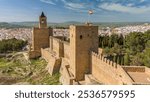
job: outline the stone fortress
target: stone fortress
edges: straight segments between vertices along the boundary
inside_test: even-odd
[[[148,68],[144,66],[122,66],[107,59],[102,55],[102,51],[103,50],[98,47],[98,26],[94,26],[90,24],[80,25],[71,25],[69,31],[70,29],[70,42],[64,41],[65,37],[63,36],[53,36],[53,29],[49,27],[47,27],[47,19],[43,12],[39,18],[39,27],[37,28],[33,28],[32,39],[32,46],[29,52],[29,57],[30,59],[34,58],[41,57],[46,60],[48,64],[46,68],[51,75],[55,75],[54,74],[59,72],[61,74],[60,81],[62,84],[67,85],[98,85],[96,84],[105,85],[146,85],[150,84],[150,68]]]

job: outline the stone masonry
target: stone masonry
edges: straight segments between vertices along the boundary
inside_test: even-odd
[[[45,48],[49,47],[49,36],[52,36],[52,28],[48,27],[47,26],[47,18],[44,14],[43,11],[41,15],[39,18],[40,24],[39,22],[39,27],[35,27],[33,28],[32,37],[32,46],[29,53],[29,58],[33,58],[41,56],[41,48]]]
[[[35,28],[33,29],[32,44],[32,48],[29,52],[29,58],[36,58],[41,56],[43,58],[48,62],[48,64],[46,68],[51,75],[56,74],[54,73],[59,73],[61,74],[60,81],[62,84],[67,85],[90,85],[94,84],[119,85],[133,85],[146,84],[144,85],[150,84],[150,68],[148,68],[144,66],[122,66],[107,59],[102,55],[102,49],[98,48],[98,26],[93,26],[88,24],[82,25],[71,25],[70,28],[70,42],[63,41],[64,37],[62,36],[56,36],[54,37],[52,33],[53,29],[47,27],[47,20],[46,16],[42,13],[39,20],[39,28]]]

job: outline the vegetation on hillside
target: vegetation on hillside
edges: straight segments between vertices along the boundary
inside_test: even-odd
[[[145,66],[150,67],[150,31],[148,31],[144,33],[139,32],[135,32],[131,33],[128,35],[124,37],[123,35],[118,35],[114,34],[110,36],[99,36],[99,47],[104,48],[103,54],[108,58],[119,64],[124,65],[130,65]]]
[[[60,74],[56,74],[53,76],[51,76],[45,68],[47,64],[48,63],[44,60],[40,59],[34,59],[30,61],[27,61],[24,57],[22,53],[17,53],[19,54],[15,54],[10,57],[10,56],[7,58],[0,58],[0,84],[8,85],[11,84],[18,84],[25,85],[23,84],[40,85],[55,85],[60,84],[59,82],[59,78]]]
[[[0,41],[0,53],[4,53],[12,51],[19,51],[23,49],[23,47],[24,47],[27,45],[27,41],[19,40],[14,38],[12,39],[4,40]]]

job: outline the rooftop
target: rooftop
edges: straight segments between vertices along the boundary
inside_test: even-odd
[[[46,17],[43,11],[40,17]]]

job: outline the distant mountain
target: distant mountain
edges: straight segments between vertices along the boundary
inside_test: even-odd
[[[0,22],[0,28],[29,28],[33,27],[38,26],[39,22],[38,21],[30,22],[26,21],[28,22],[13,22],[9,23],[5,22]],[[130,25],[139,25],[147,23],[148,22],[93,22],[93,24],[98,26],[101,27],[109,27],[113,28],[116,27],[120,27]],[[67,22],[58,23],[52,22],[48,22],[48,26],[50,26],[54,28],[61,28],[61,27],[65,28],[67,27],[68,29],[69,25],[74,25],[72,24],[77,25],[85,24],[84,22],[70,21]]]
[[[85,24],[82,22],[72,21],[69,21],[65,22],[62,23],[66,24]]]
[[[39,25],[38,24],[38,22],[11,22],[11,24],[13,24],[22,26],[31,27]]]
[[[39,24],[38,20],[37,22],[12,22],[11,24],[19,25],[22,26],[30,27],[34,27],[39,25]],[[57,27],[62,27],[60,26],[65,27],[69,25],[70,24],[66,23],[60,23],[48,22],[48,26]]]
[[[0,28],[21,28],[26,27],[26,26],[14,24],[9,23],[5,22],[0,22]]]

